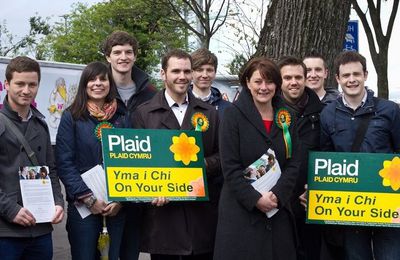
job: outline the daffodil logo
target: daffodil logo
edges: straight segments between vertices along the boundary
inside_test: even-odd
[[[197,154],[200,150],[199,146],[196,145],[196,139],[193,137],[188,137],[185,133],[181,133],[179,137],[177,136],[173,136],[172,139],[173,144],[169,147],[170,151],[174,153],[174,160],[177,161],[182,161],[183,165],[188,165],[191,161],[195,161],[194,162],[198,160]]]
[[[398,157],[394,157],[392,161],[388,160],[383,161],[383,166],[384,168],[379,171],[379,175],[383,178],[382,185],[385,186],[391,186],[391,188],[395,191],[399,190],[400,186],[400,158]]]

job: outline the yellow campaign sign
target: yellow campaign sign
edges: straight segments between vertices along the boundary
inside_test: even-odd
[[[141,199],[146,200],[161,196],[167,197],[182,198],[188,199],[188,197],[202,197],[206,196],[204,187],[203,168],[183,168],[143,167],[138,167],[134,168],[130,167],[108,167],[106,170],[106,174],[108,186],[108,190],[110,197],[134,197],[137,199]]]
[[[400,194],[387,193],[365,192],[335,191],[321,190],[310,190],[309,193],[308,219],[312,220],[330,222],[339,222],[343,224],[349,223],[354,225],[367,223],[372,224],[400,224]]]

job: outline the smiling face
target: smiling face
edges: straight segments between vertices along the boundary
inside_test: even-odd
[[[344,96],[349,98],[356,99],[360,99],[364,96],[365,86],[365,82],[368,74],[366,70],[364,73],[362,64],[359,62],[348,62],[350,63],[343,64],[339,66],[339,75],[336,75],[336,79],[338,83],[341,86]]]
[[[10,105],[13,110],[20,113],[29,109],[30,105],[33,101],[37,94],[39,86],[39,78],[37,72],[13,72],[11,81],[5,81],[5,88],[8,94],[8,101]]]
[[[268,104],[266,103],[271,103],[272,99],[275,94],[276,88],[276,84],[271,80],[263,78],[259,71],[260,70],[256,70],[247,81],[247,86],[250,91],[251,94],[256,105],[256,106],[263,105]]]
[[[88,81],[86,90],[88,95],[88,99],[99,104],[100,108],[105,101],[105,99],[108,94],[110,90],[110,83],[107,75],[98,75],[93,79],[91,79]]]
[[[304,93],[305,85],[305,81],[304,70],[301,65],[285,65],[280,70],[282,78],[282,87],[281,85],[283,95],[286,100],[293,104],[297,102]]]
[[[136,59],[133,48],[130,44],[126,44],[122,45],[117,45],[113,46],[111,50],[110,55],[106,57],[108,62],[110,63],[113,71],[114,72],[122,74],[131,73],[132,68]]]
[[[306,80],[307,86],[314,90],[314,91],[318,91],[324,88],[325,81],[328,75],[328,71],[325,66],[324,62],[321,58],[311,57],[303,60],[303,61],[307,68],[307,78]]]
[[[212,81],[214,80],[216,76],[216,72],[214,66],[210,64],[205,64],[194,70],[193,71],[193,78],[192,83],[193,81],[193,87],[202,90],[206,90],[211,88]]]
[[[191,61],[188,59],[184,58],[170,57],[168,61],[166,70],[161,69],[161,76],[164,82],[165,87],[168,94],[176,101],[180,100],[181,98],[186,96],[189,84],[192,80],[192,76]]]

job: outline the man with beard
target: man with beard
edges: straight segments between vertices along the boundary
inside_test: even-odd
[[[323,107],[316,93],[311,89],[306,86],[307,69],[304,63],[299,59],[295,57],[284,57],[278,63],[280,70],[282,79],[281,94],[291,113],[295,119],[294,121],[297,126],[299,138],[302,146],[302,150],[305,151],[304,158],[302,158],[302,167],[298,177],[296,186],[292,197],[291,204],[296,220],[297,231],[299,238],[298,259],[319,259],[320,235],[318,225],[305,225],[305,211],[299,201],[299,196],[304,193],[304,186],[307,182],[308,168],[308,151],[315,150],[319,150],[320,134],[319,115]]]
[[[139,106],[134,113],[134,120],[133,124],[135,128],[158,129],[197,130],[202,131],[205,162],[209,195],[210,200],[202,202],[178,201],[169,202],[167,198],[156,198],[144,208],[142,223],[141,251],[151,253],[151,260],[172,260],[187,259],[191,260],[212,259],[217,220],[217,197],[220,189],[211,183],[221,174],[218,150],[218,114],[214,107],[194,97],[188,90],[192,77],[192,59],[189,54],[181,50],[171,50],[162,58],[161,75],[165,89],[159,92],[150,100]],[[203,120],[194,120],[200,115]]]

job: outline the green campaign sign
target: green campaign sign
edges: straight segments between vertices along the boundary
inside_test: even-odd
[[[381,226],[400,227],[400,160],[399,155],[393,154],[365,153],[310,152],[309,157],[307,223],[352,225],[373,226]]]
[[[208,195],[204,164],[202,137],[201,132],[194,131],[151,129],[133,129],[114,128],[102,130],[102,145],[108,197],[110,201],[123,201],[127,200],[148,201],[156,197],[167,197],[171,200],[208,200]]]

